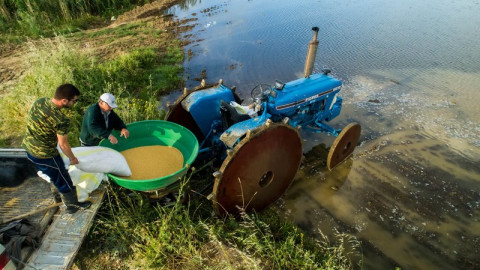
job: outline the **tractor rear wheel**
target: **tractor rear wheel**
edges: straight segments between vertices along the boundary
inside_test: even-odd
[[[227,156],[218,172],[214,174],[215,180],[213,191],[214,208],[218,214],[223,216],[228,213],[236,215],[242,212],[260,211],[269,206],[284,194],[293,181],[302,159],[302,141],[298,131],[289,125],[269,122],[269,123],[253,131],[247,133],[247,136],[238,143],[233,150],[229,151]]]

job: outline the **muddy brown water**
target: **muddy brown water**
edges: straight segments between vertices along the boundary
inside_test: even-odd
[[[227,86],[235,85],[247,104],[250,90],[258,83],[272,83],[277,79],[285,82],[301,77],[308,43],[312,36],[311,26],[318,26],[320,44],[314,71],[327,67],[343,82],[342,96],[344,101],[341,115],[329,123],[338,129],[352,122],[359,122],[363,128],[360,143],[350,160],[331,171],[326,170],[326,151],[335,138],[303,132],[305,159],[293,185],[278,203],[285,216],[319,239],[341,233],[353,235],[361,241],[362,269],[480,269],[480,31],[480,1],[381,1],[377,0],[355,1],[272,1],[190,1],[183,2],[168,11],[180,19],[195,18],[195,25],[186,37],[192,42],[186,47],[185,74],[188,88],[197,85],[201,76],[212,82],[222,78]],[[164,102],[176,99],[179,92],[165,97]]]

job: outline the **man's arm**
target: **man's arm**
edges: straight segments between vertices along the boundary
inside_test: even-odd
[[[92,107],[87,110],[87,111],[84,117],[86,117],[89,133],[92,136],[99,139],[108,138],[110,134],[110,132],[106,127],[105,121],[102,114],[101,113],[100,109],[96,107]]]
[[[122,137],[128,138],[129,134],[129,132],[126,127],[126,126],[120,117],[113,111],[111,113],[110,119],[112,122],[112,127],[115,129],[120,131],[120,137],[124,136]]]
[[[80,163],[73,153],[69,144],[68,139],[68,135],[61,135],[57,134],[57,135],[59,146],[64,154],[70,159],[70,164],[73,165]]]
[[[109,121],[111,121],[111,127],[112,127],[117,130],[121,130],[124,128],[126,128],[126,126],[122,120],[115,111],[111,111],[110,116],[108,117],[110,117]]]

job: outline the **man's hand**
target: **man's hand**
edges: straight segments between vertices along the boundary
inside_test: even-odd
[[[118,142],[118,141],[116,137],[112,135],[109,135],[108,140],[109,138],[109,141],[113,144],[117,144]]]
[[[61,135],[57,134],[58,144],[61,149],[62,152],[68,157],[69,157],[70,163],[71,165],[75,165],[79,163],[78,159],[74,155],[68,142],[68,136],[66,135]]]
[[[72,159],[70,159],[70,165],[74,165],[79,164],[79,162],[77,158],[75,157]]]
[[[124,127],[121,131],[120,137],[121,137],[123,136],[126,140],[129,136],[129,131],[125,128]]]

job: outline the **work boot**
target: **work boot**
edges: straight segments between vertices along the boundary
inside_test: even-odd
[[[75,213],[77,210],[90,208],[89,207],[91,206],[91,202],[85,201],[87,202],[79,202],[77,196],[76,190],[73,190],[67,193],[61,194],[62,199],[64,203],[67,207],[66,211],[71,214]]]
[[[51,183],[49,185],[51,191],[54,198],[55,203],[61,202],[62,201],[61,198],[60,194],[57,188]]]

